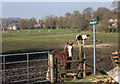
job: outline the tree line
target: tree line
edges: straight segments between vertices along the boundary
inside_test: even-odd
[[[61,28],[74,29],[81,31],[92,31],[92,26],[90,25],[90,21],[94,19],[95,20],[97,20],[99,24],[97,25],[96,26],[96,31],[99,32],[116,32],[117,30],[117,28],[113,28],[112,25],[115,22],[109,22],[110,19],[114,19],[113,20],[117,19],[117,9],[111,10],[108,9],[104,7],[102,7],[98,8],[95,12],[91,7],[84,9],[82,13],[78,12],[80,11],[75,10],[73,13],[67,12],[64,17],[58,17],[50,15],[51,16],[46,16],[46,17],[43,21],[45,25],[45,28],[54,29],[54,28],[57,29]]]
[[[96,31],[99,32],[108,32],[112,31],[113,32],[117,31],[117,28],[109,27],[110,26],[114,23],[113,22],[109,22],[109,19],[117,19],[117,13],[118,15],[117,9],[118,8],[116,8],[112,10],[108,9],[109,8],[102,7],[98,8],[95,12],[93,9],[94,8],[89,7],[85,9],[84,9],[81,14],[80,11],[76,10],[72,13],[68,12],[63,16],[59,17],[51,15],[45,17],[44,19],[37,21],[36,18],[24,19],[20,19],[19,17],[18,22],[18,27],[21,29],[29,29],[33,28],[33,29],[35,28],[35,24],[40,24],[45,25],[41,28],[46,29],[72,29],[80,31],[92,31],[92,26],[90,25],[90,21],[93,19],[97,20],[99,23],[100,24],[96,25]]]

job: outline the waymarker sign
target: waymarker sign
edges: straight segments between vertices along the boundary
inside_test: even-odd
[[[98,21],[94,20],[92,21],[90,21],[90,25],[94,25],[98,24]]]

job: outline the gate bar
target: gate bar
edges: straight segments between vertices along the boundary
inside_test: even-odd
[[[27,54],[27,83],[29,83],[29,54]]]

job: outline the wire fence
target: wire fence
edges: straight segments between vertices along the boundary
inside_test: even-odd
[[[50,71],[51,70],[47,71],[48,67],[50,67],[49,56],[49,51],[46,51],[42,52],[38,52],[26,53],[14,54],[0,55],[0,57],[2,60],[2,62],[0,64],[0,82],[3,83],[16,83],[20,82],[21,84],[21,82],[25,83],[40,82],[49,82],[50,80],[49,81],[50,77]],[[49,73],[48,79],[46,81],[46,73]]]

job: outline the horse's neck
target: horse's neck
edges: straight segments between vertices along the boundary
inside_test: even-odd
[[[69,56],[67,47],[65,47],[64,50],[65,57],[68,58]]]

